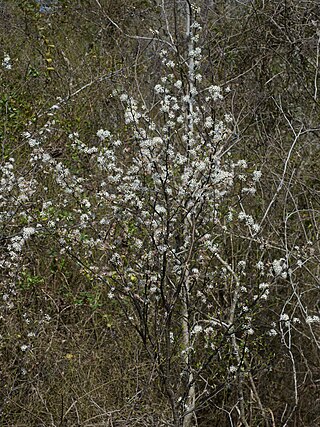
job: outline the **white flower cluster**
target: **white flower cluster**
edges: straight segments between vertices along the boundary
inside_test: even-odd
[[[105,139],[110,137],[111,135],[109,131],[107,130],[99,129],[97,132],[98,139],[99,137],[101,140],[105,140]]]
[[[192,329],[191,333],[194,335],[196,335],[203,331],[203,329],[201,325],[195,325]]]
[[[250,195],[254,195],[256,192],[256,188],[252,187],[243,187],[241,191],[244,194]]]
[[[306,317],[306,323],[309,324],[316,323],[320,323],[320,317],[317,315],[310,316],[310,315]]]
[[[97,147],[88,147],[86,144],[79,140],[78,136],[80,136],[76,133],[74,133],[69,135],[69,139],[73,141],[72,143],[72,147],[77,150],[77,152],[86,154],[91,155],[97,152],[98,151]],[[107,131],[104,131],[101,129],[97,132],[97,136],[102,140],[103,140],[109,136],[111,134]]]
[[[2,67],[8,70],[11,70],[12,68],[11,59],[9,55],[10,54],[5,53],[4,56],[4,58],[2,62]]]
[[[208,116],[209,117],[206,117],[204,126],[205,126],[206,129],[211,129],[213,127],[214,123],[214,121],[212,117]]]
[[[154,91],[158,94],[165,93],[165,89],[162,85],[158,84],[156,86],[155,84]]]
[[[200,47],[196,47],[195,49],[189,52],[190,57],[191,57],[199,61],[201,58],[201,53],[202,51]]]
[[[272,264],[273,274],[277,277],[287,278],[287,267],[286,260],[283,258],[279,258],[281,259],[275,259]]]
[[[211,97],[214,101],[222,100],[223,98],[222,92],[222,88],[219,86],[216,85],[212,85],[207,89]]]
[[[264,300],[267,300],[269,296],[270,292],[269,288],[269,284],[267,283],[262,283],[260,284],[259,285],[259,290],[261,291],[261,295],[260,298]]]
[[[254,182],[259,182],[260,178],[261,180],[262,172],[259,170],[255,170],[253,173],[253,178],[252,178]]]
[[[22,231],[22,233],[24,240],[26,240],[30,238],[33,234],[35,234],[36,231],[34,227],[24,227]]]
[[[259,271],[263,271],[264,269],[264,263],[262,261],[258,261],[257,265],[256,263],[256,267]]]
[[[246,225],[251,229],[254,234],[258,233],[260,229],[260,226],[254,222],[254,220],[252,216],[251,215],[247,214],[243,211],[241,211],[238,216],[239,220],[245,222]]]
[[[180,90],[182,88],[183,84],[181,80],[177,80],[174,84],[174,88],[175,87]]]
[[[124,116],[125,122],[127,124],[134,123],[138,123],[140,118],[141,118],[141,114],[138,110],[138,106],[136,101],[132,98],[128,97],[126,101],[127,105]]]

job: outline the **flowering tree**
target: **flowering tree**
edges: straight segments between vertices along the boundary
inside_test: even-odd
[[[244,160],[234,161],[230,152],[232,145],[232,131],[227,124],[233,121],[230,115],[221,115],[218,106],[223,98],[223,89],[218,86],[208,85],[198,71],[201,59],[201,49],[197,45],[201,26],[192,20],[193,9],[187,4],[187,33],[188,47],[186,57],[179,57],[176,65],[166,50],[161,52],[162,61],[168,72],[154,88],[155,100],[151,107],[127,94],[116,93],[124,109],[124,130],[110,132],[102,129],[97,132],[97,143],[90,146],[81,141],[77,133],[70,135],[73,157],[81,160],[86,158],[90,161],[84,170],[73,164],[67,166],[45,150],[45,140],[51,136],[56,122],[52,118],[36,137],[28,133],[24,135],[31,149],[30,164],[37,175],[42,174],[48,180],[54,180],[59,190],[52,195],[48,189],[41,187],[37,207],[21,214],[29,222],[39,221],[36,227],[27,226],[10,238],[8,248],[13,259],[18,258],[26,241],[34,234],[52,233],[56,237],[64,252],[77,259],[86,273],[110,286],[109,297],[117,300],[140,336],[161,378],[162,384],[170,402],[175,425],[191,426],[196,406],[197,386],[203,367],[194,365],[193,356],[200,334],[204,331],[207,337],[206,346],[213,346],[204,360],[207,364],[215,350],[210,335],[220,329],[224,340],[230,344],[230,352],[234,354],[236,367],[231,367],[231,372],[239,370],[242,362],[235,333],[236,313],[240,289],[240,281],[232,266],[222,256],[219,249],[229,225],[235,220],[244,222],[253,237],[260,229],[241,205],[228,196],[237,179],[241,180],[247,166]],[[25,185],[22,177],[11,185],[13,163],[9,160],[2,169],[8,183],[2,187],[11,194],[14,183],[22,194],[14,194],[15,203],[18,207],[36,194],[41,184],[35,179],[28,180]],[[213,289],[214,276],[222,267],[231,278],[230,303],[224,313],[214,303],[214,293],[205,289]],[[253,194],[261,172],[256,171],[252,174],[250,187],[242,189],[243,193]],[[241,417],[245,423],[241,372],[238,374],[238,387]],[[58,105],[52,107],[50,115],[59,109]],[[95,191],[89,193],[90,183]],[[47,193],[41,205],[43,192]]]
[[[169,36],[168,49],[161,51],[162,68],[167,71],[146,98],[117,90],[111,94],[123,111],[123,119],[109,130],[99,129],[92,141],[83,141],[78,132],[72,132],[66,144],[66,155],[63,159],[48,147],[52,138],[60,132],[57,116],[63,105],[60,101],[49,110],[47,120],[38,132],[28,129],[23,136],[28,145],[28,164],[18,172],[13,156],[2,165],[1,198],[4,248],[1,261],[7,273],[4,310],[8,310],[15,292],[15,286],[26,264],[26,248],[34,242],[48,242],[59,249],[60,255],[67,255],[77,263],[88,280],[105,284],[109,291],[109,299],[117,304],[137,333],[160,380],[160,387],[169,402],[172,415],[168,425],[188,427],[196,424],[197,416],[210,400],[227,413],[230,424],[239,419],[243,426],[249,426],[248,396],[256,402],[257,412],[267,425],[271,418],[258,393],[252,373],[261,362],[259,344],[279,335],[292,363],[295,400],[297,406],[297,376],[291,338],[292,330],[298,326],[299,318],[287,314],[284,306],[276,310],[278,324],[271,324],[270,313],[265,307],[266,300],[273,304],[272,290],[288,278],[298,302],[300,297],[289,269],[289,255],[278,248],[272,248],[280,255],[269,258],[269,248],[254,217],[260,206],[255,197],[261,176],[261,171],[248,166],[246,161],[238,157],[234,118],[225,109],[224,99],[231,89],[210,84],[202,74],[201,27],[194,19],[195,9],[186,1],[185,53],[173,43]],[[220,391],[231,394],[231,404],[225,410]],[[317,316],[308,316],[301,303],[301,309],[309,325],[318,321]],[[263,223],[272,206],[272,201],[261,218]],[[21,351],[25,352],[29,345],[21,344]]]

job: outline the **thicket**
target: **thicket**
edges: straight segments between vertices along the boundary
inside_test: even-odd
[[[319,5],[312,1],[213,1],[89,0],[23,1],[13,0],[0,2],[1,69],[0,130],[1,143],[0,234],[1,297],[0,302],[0,424],[4,426],[292,426],[317,426],[320,420],[319,323],[319,115],[318,78],[320,39]]]

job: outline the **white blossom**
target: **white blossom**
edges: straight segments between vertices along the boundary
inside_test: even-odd
[[[164,87],[159,84],[157,84],[156,86],[155,84],[154,91],[159,94],[161,93],[164,93],[165,90]]]
[[[225,118],[226,123],[231,123],[233,120],[233,118],[231,114],[225,114],[224,118]]]
[[[256,268],[261,271],[264,269],[264,263],[261,261],[260,261],[256,264]]]
[[[253,173],[253,178],[252,178],[254,182],[258,182],[260,179],[262,175],[262,172],[259,170],[255,170]]]
[[[27,239],[36,232],[35,228],[31,227],[27,227],[23,228],[23,236],[25,240]]]
[[[316,315],[312,315],[314,316],[307,316],[306,319],[306,323],[309,324],[316,323],[320,323],[320,317]]]
[[[285,269],[286,271],[287,266],[286,265],[285,259],[282,258],[278,260],[277,259],[273,261],[272,265],[273,269],[274,275],[278,276],[282,274]]]
[[[5,53],[4,56],[4,58],[2,62],[2,67],[8,70],[11,70],[12,68],[11,62],[11,58],[10,58],[9,54]]]
[[[215,101],[223,99],[222,91],[220,86],[213,85],[208,88],[209,93],[213,99]]]
[[[96,134],[101,140],[105,140],[105,139],[110,137],[111,135],[109,131],[107,130],[99,129]]]
[[[120,95],[120,101],[122,102],[126,102],[128,99],[128,95],[125,93],[124,93]]]
[[[197,334],[201,332],[202,332],[203,329],[201,325],[195,325],[192,330],[192,333],[196,335]]]
[[[166,62],[166,66],[172,68],[174,68],[175,64],[172,60],[168,60],[170,61]]]

